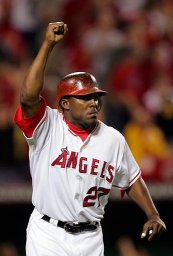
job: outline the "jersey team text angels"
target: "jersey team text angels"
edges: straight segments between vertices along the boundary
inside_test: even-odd
[[[62,114],[55,109],[48,108],[44,99],[42,99],[42,106],[34,116],[30,118],[23,118],[23,114],[20,107],[17,109],[14,120],[23,132],[28,143],[29,147],[29,152],[30,170],[33,183],[32,203],[40,213],[48,215],[52,218],[64,221],[77,221],[81,222],[90,221],[99,221],[103,218],[105,205],[107,204],[110,191],[112,186],[124,190],[133,184],[141,175],[141,171],[132,154],[122,134],[115,129],[106,125],[99,120],[93,131],[87,137],[84,141],[73,130],[64,119]]]

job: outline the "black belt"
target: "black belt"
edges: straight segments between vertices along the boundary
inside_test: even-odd
[[[99,222],[69,222],[58,221],[57,223],[57,227],[59,227],[65,229],[66,232],[73,234],[81,233],[82,232],[91,231],[95,230],[99,226]],[[50,223],[51,218],[49,216],[45,215],[43,215],[42,219],[45,220],[45,221]]]

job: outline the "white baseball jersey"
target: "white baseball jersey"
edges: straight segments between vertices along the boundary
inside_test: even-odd
[[[29,158],[33,189],[32,200],[33,204],[40,213],[45,214],[55,219],[63,221],[99,221],[103,218],[105,205],[107,204],[110,191],[113,186],[123,190],[127,188],[140,177],[141,173],[139,168],[123,136],[115,129],[106,125],[99,120],[94,129],[84,141],[72,131],[68,125],[64,120],[63,115],[56,110],[46,106],[44,101],[44,103],[35,116],[31,118],[24,119],[20,108],[16,111],[15,121],[23,131],[29,146]]]

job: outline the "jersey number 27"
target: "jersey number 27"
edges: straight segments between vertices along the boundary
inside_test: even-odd
[[[102,187],[97,188],[95,185],[94,187],[92,187],[88,190],[87,195],[84,199],[83,202],[83,207],[87,207],[94,206],[98,201],[98,208],[100,205],[100,197],[104,196],[108,194],[109,194],[110,190],[111,189],[107,189]]]

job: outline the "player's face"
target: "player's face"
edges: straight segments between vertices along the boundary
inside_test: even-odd
[[[90,129],[91,128],[96,124],[97,120],[98,113],[101,107],[101,97],[96,93],[92,94],[79,96],[70,97],[67,99],[66,100],[66,110],[68,107],[68,111],[64,111],[65,117],[66,118],[73,124],[80,128],[86,129]]]

